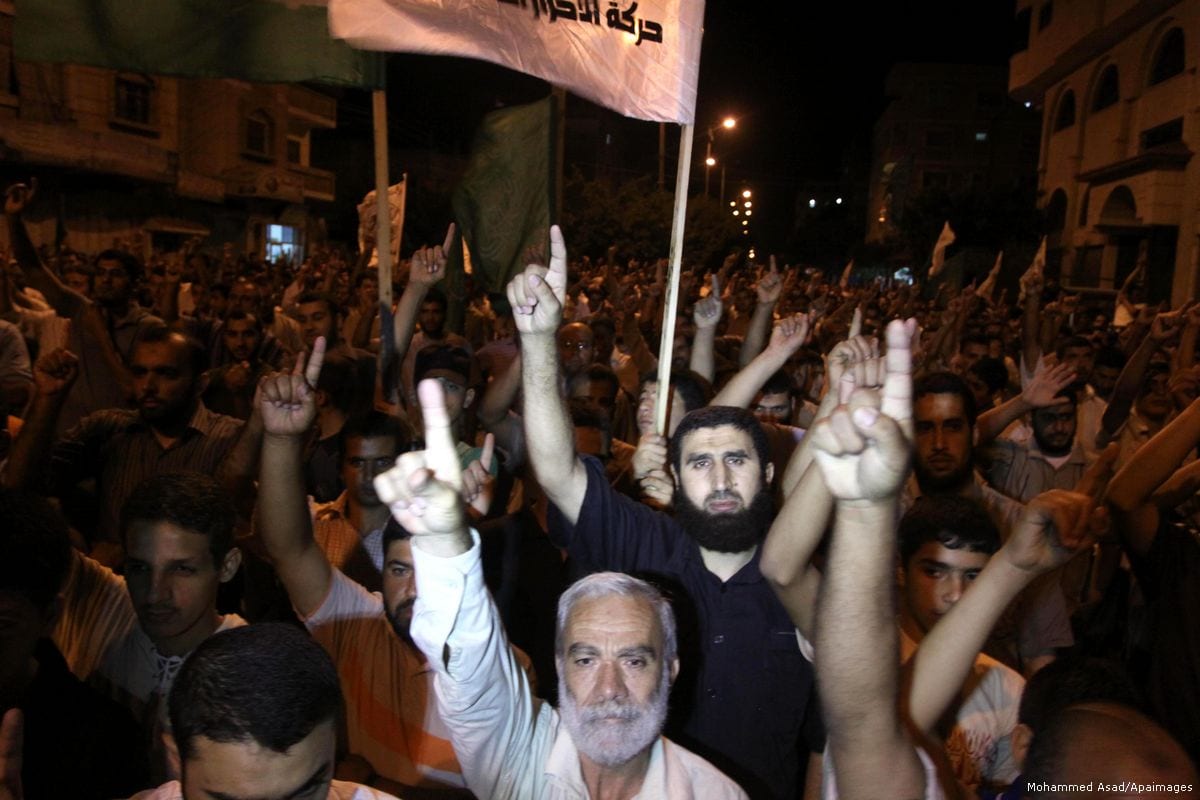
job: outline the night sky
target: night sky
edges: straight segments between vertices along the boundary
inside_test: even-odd
[[[734,134],[718,134],[717,147],[730,173],[730,182],[753,185],[763,199],[759,222],[778,235],[790,225],[798,192],[810,182],[835,180],[849,162],[868,159],[872,126],[884,106],[883,85],[889,66],[898,61],[1007,64],[1012,38],[1013,0],[919,0],[915,2],[807,2],[710,0],[707,5],[698,102],[695,161],[703,161],[703,128],[732,113],[740,122]],[[466,153],[480,117],[494,107],[537,100],[547,94],[547,83],[490,64],[463,59],[395,54],[389,60],[390,125],[394,144]],[[629,165],[639,171],[654,172],[657,143],[657,125],[630,121],[629,137],[648,152],[646,162]],[[369,126],[369,101],[345,98],[343,118]],[[679,129],[672,125],[669,131],[669,174],[674,172]]]

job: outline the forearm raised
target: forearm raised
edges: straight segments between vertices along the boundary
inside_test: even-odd
[[[527,429],[526,443],[530,462],[539,483],[549,498],[572,523],[577,519],[586,489],[587,478],[576,456],[573,429],[558,384],[558,364],[553,334],[522,335],[522,386],[524,394],[524,415],[526,419],[537,421],[536,432]]]

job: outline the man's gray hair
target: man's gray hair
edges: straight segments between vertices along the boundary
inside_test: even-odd
[[[567,644],[564,640],[567,622],[575,605],[582,600],[613,596],[634,597],[644,599],[657,613],[663,635],[664,649],[662,656],[663,663],[668,664],[677,657],[678,646],[675,615],[669,601],[659,590],[646,581],[618,572],[601,572],[592,574],[574,583],[560,597],[557,609],[555,648],[556,656],[560,657],[564,655]]]

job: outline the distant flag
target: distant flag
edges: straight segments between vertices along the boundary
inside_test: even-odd
[[[388,187],[388,204],[390,212],[390,246],[393,264],[398,263],[405,214],[407,177],[405,173],[399,183]],[[365,249],[365,244],[368,239],[374,241],[376,237],[378,210],[376,190],[372,189],[365,196],[362,202],[357,207],[359,217],[358,240],[360,253]],[[368,266],[375,267],[378,263],[378,250],[374,246]]]
[[[947,220],[935,244],[931,260],[931,264],[928,275],[931,278],[936,277],[942,270],[944,266],[946,248],[955,241],[956,236]]]
[[[199,2],[189,0],[38,0],[20,3],[14,22],[15,55],[19,60],[82,64],[156,75],[244,79],[248,81],[291,83],[308,81],[372,89],[383,86],[384,70],[379,54],[359,51],[330,36],[327,10],[319,4],[265,0],[237,0],[233,2]]]
[[[461,56],[489,61],[540,78],[630,117],[652,121],[690,123],[694,118],[704,7],[704,0],[643,0],[617,3],[598,0],[394,0],[329,0],[329,23],[333,35],[363,49]]]
[[[844,269],[840,279],[840,287],[845,288],[848,286],[849,280],[854,264],[854,260],[852,258],[847,264]]]

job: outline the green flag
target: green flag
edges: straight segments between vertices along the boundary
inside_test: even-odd
[[[548,233],[554,194],[553,181],[555,160],[553,126],[555,116],[554,97],[536,103],[503,109],[486,115],[474,140],[471,158],[466,174],[452,195],[452,206],[456,222],[469,247],[475,286],[494,293],[502,293],[508,280],[527,265],[529,257],[548,258]]]
[[[15,16],[14,40],[18,60],[84,64],[158,75],[193,77],[228,77],[257,82],[291,83],[307,81],[375,89],[383,86],[383,62],[378,54],[358,51],[329,35],[326,7],[309,5],[290,6],[272,0],[38,0],[20,3]]]

